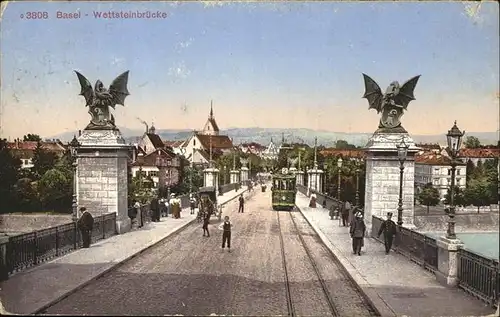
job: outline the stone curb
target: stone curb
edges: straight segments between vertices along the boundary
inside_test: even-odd
[[[106,274],[115,269],[126,262],[137,256],[151,248],[172,237],[180,233],[184,229],[189,226],[197,220],[194,217],[193,219],[175,229],[170,233],[166,236],[155,242],[147,246],[135,253],[128,256],[124,259],[114,263],[109,267],[105,269],[101,272],[91,277],[77,286],[73,289],[63,294],[56,299],[51,301],[35,311],[29,314],[32,315],[43,315],[44,311],[81,289],[88,285],[92,282],[102,277]],[[230,199],[221,204],[222,206],[232,201],[238,197],[242,194],[248,192],[248,188],[243,191],[243,192],[236,195]],[[12,313],[2,312],[2,315],[17,315],[19,314]]]
[[[379,316],[388,317],[398,317],[397,313],[391,308],[389,304],[382,299],[374,289],[374,287],[363,277],[346,257],[342,253],[339,249],[332,244],[323,232],[312,223],[302,211],[299,206],[296,205],[296,207],[309,224],[318,235],[332,255],[341,265],[347,274],[346,274],[371,305],[375,309]]]

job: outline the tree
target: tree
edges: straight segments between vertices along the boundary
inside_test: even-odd
[[[9,212],[15,210],[16,202],[15,185],[18,179],[18,175],[20,170],[21,165],[21,161],[17,158],[13,156],[11,152],[7,146],[7,141],[0,139],[0,208],[0,212]]]
[[[467,136],[465,140],[464,144],[466,148],[480,148],[481,146],[481,144],[478,138],[474,136]]]
[[[153,197],[153,193],[151,189],[148,185],[148,181],[142,174],[142,170],[140,167],[139,171],[138,176],[133,176],[131,180],[128,187],[128,192],[129,198],[128,196],[129,204],[136,200],[142,204],[149,202]]]
[[[23,136],[23,141],[34,141],[39,142],[41,141],[41,137],[40,136],[36,134],[28,133],[28,134]]]
[[[42,142],[38,141],[33,153],[33,157],[32,161],[34,166],[33,165],[32,170],[33,174],[36,179],[40,179],[48,170],[52,169],[57,161],[57,157],[55,153],[47,151],[43,147]]]
[[[460,187],[456,186],[455,185],[454,192],[454,205],[458,206],[462,206],[466,203],[464,200],[464,193],[462,189]],[[451,190],[452,189],[448,188],[447,192],[444,197],[444,203],[446,204],[450,204],[450,198]]]
[[[41,206],[37,190],[37,184],[29,178],[22,178],[18,180],[15,186],[15,190],[17,202],[16,211],[27,212],[33,212],[41,210]]]
[[[351,144],[344,140],[337,140],[335,144],[335,148],[340,149],[355,149],[356,147],[355,145]]]
[[[72,180],[67,177],[62,171],[55,168],[52,168],[45,173],[37,183],[39,197],[43,207],[46,209],[58,212],[71,212]]]
[[[464,197],[466,202],[475,206],[478,207],[478,214],[480,211],[480,207],[483,206],[489,205],[493,199],[491,194],[490,185],[486,177],[481,177],[483,178],[478,178],[471,180],[466,189],[464,193]]]
[[[427,213],[429,213],[429,206],[435,206],[439,203],[440,199],[439,190],[432,186],[432,182],[425,185],[425,186],[422,190],[418,195],[417,199],[419,200],[420,204],[428,206],[427,207]]]
[[[469,159],[466,164],[466,183],[468,184],[473,175],[475,170],[475,166],[471,159]]]

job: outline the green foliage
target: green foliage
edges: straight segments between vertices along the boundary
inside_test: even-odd
[[[424,187],[420,193],[419,193],[417,198],[420,203],[427,206],[427,213],[429,213],[429,206],[435,206],[439,203],[440,199],[439,191],[435,187],[434,188],[430,182],[429,184],[428,184]]]
[[[464,193],[462,189],[460,187],[456,186],[454,188],[454,205],[459,206],[463,206],[467,204],[467,203],[464,199]],[[451,190],[452,189],[448,188],[447,192],[444,197],[444,203],[446,204],[450,204],[450,198]]]
[[[15,192],[17,203],[15,210],[25,212],[36,212],[42,210],[42,207],[38,195],[37,186],[36,182],[34,182],[29,178],[22,178],[17,181],[15,188]]]
[[[468,136],[465,138],[464,145],[467,148],[480,148],[481,146],[481,144],[478,138],[474,136]]]
[[[0,140],[0,208],[0,212],[6,213],[15,211],[14,208],[16,201],[16,196],[14,191],[15,185],[18,179],[18,176],[21,165],[21,161],[13,156],[11,152],[7,147],[7,140]]]
[[[45,173],[37,183],[38,195],[42,206],[47,210],[52,210],[58,212],[66,212],[71,213],[72,182],[72,178],[67,175],[62,171],[56,168],[52,168]]]
[[[40,179],[48,170],[52,169],[57,161],[57,156],[55,153],[47,151],[48,150],[43,149],[42,145],[39,140],[35,149],[33,153],[33,157],[32,161],[34,166],[31,169],[33,174],[36,179]]]
[[[191,192],[190,191],[191,180],[192,182],[192,192],[197,192],[200,187],[203,187],[203,171],[201,168],[191,167],[186,165],[183,170],[183,181],[178,184],[170,189],[171,193],[184,194]],[[168,195],[162,195],[165,193],[160,193],[160,195],[165,197]]]
[[[494,201],[494,197],[491,192],[491,184],[485,176],[481,178],[476,178],[471,180],[468,185],[464,193],[465,201],[469,204],[471,204],[478,207],[478,214],[479,212],[479,207],[488,205]]]
[[[28,133],[28,134],[23,136],[23,141],[34,141],[38,142],[41,141],[41,137],[40,136],[36,134]]]
[[[335,148],[340,149],[355,149],[356,147],[355,145],[351,144],[344,140],[337,140],[335,144]]]
[[[142,204],[149,202],[153,198],[154,194],[150,186],[150,181],[146,177],[142,176],[142,169],[140,169],[138,175],[133,177],[129,183],[128,190],[128,196],[129,203],[136,201],[140,202]]]

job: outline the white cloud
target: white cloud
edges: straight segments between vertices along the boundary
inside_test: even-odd
[[[475,2],[473,3],[469,2],[465,2],[464,5],[464,12],[463,14],[467,17],[475,24],[481,24],[484,20],[482,12],[481,7],[482,2]]]
[[[190,74],[190,70],[188,69],[183,61],[182,61],[169,68],[169,75],[174,77],[177,78],[187,78]]]
[[[232,2],[227,1],[200,1],[204,6],[205,7],[220,7],[228,4]]]
[[[193,39],[192,37],[187,40],[182,42],[180,42],[176,45],[177,49],[181,49],[188,48],[193,43],[194,39],[194,37]]]
[[[111,62],[112,65],[120,66],[121,65],[125,62],[125,58],[115,57],[114,56]]]

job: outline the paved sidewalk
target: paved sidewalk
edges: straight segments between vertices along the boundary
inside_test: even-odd
[[[382,316],[416,316],[420,317],[433,316],[482,316],[495,313],[493,309],[480,301],[457,288],[448,288],[441,285],[437,282],[434,275],[401,255],[396,253],[385,254],[384,245],[371,238],[367,238],[361,256],[353,255],[351,241],[348,227],[341,227],[338,220],[331,220],[328,211],[318,205],[318,208],[309,208],[309,199],[301,193],[297,193],[296,203],[302,213],[313,227],[323,241],[338,259],[374,305],[378,309]]]
[[[11,276],[8,280],[0,283],[0,306],[0,315],[8,312],[16,314],[32,314],[42,310],[103,275],[115,267],[160,242],[195,221],[196,214],[191,215],[188,208],[182,210],[181,219],[162,218],[161,222],[154,222],[146,224],[143,228],[97,242],[87,249],[80,249],[67,255]],[[238,202],[233,199],[245,192],[248,188],[244,187],[237,192],[232,191],[218,197],[219,203]]]

